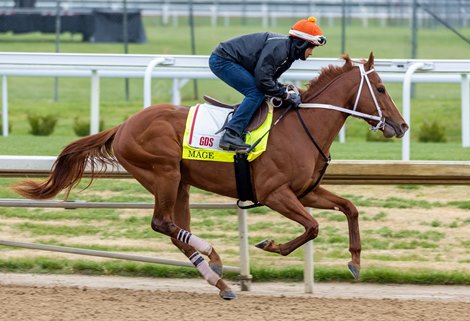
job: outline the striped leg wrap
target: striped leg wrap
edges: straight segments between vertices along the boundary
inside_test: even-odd
[[[192,262],[195,267],[198,267],[199,264],[204,261],[204,259],[199,252],[195,251],[189,258],[191,262]]]
[[[215,286],[220,279],[221,279],[219,275],[218,275],[211,269],[209,265],[204,259],[199,252],[195,251],[189,258],[190,260],[193,264],[199,271],[207,282],[212,285]]]
[[[178,231],[177,239],[183,242],[188,244],[190,239],[192,235],[191,233],[185,230],[181,229],[180,229],[179,233]]]
[[[212,251],[212,245],[206,241],[192,234],[188,231],[182,229],[178,232],[177,239],[180,241],[190,245],[191,246],[202,253],[209,256]]]

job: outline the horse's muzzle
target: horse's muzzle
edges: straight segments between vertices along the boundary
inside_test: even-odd
[[[406,132],[409,128],[409,126],[404,122],[403,122],[399,125],[393,121],[389,120],[386,120],[385,126],[383,130],[383,133],[384,137],[388,138],[395,137],[399,138],[403,137]]]

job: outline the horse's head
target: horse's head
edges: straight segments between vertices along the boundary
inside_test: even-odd
[[[376,116],[372,118],[358,116],[365,120],[371,125],[373,129],[380,129],[383,133],[384,137],[390,138],[395,136],[401,139],[409,127],[402,117],[393,100],[388,93],[380,77],[374,68],[374,57],[372,51],[367,61],[357,64],[357,69],[359,69],[360,81],[358,85],[357,93],[352,102],[353,110],[369,115]],[[351,63],[349,57],[345,56],[346,63]]]
[[[386,89],[380,77],[374,69],[374,55],[371,53],[368,60],[357,63],[353,63],[348,55],[344,55],[345,64],[342,66],[337,66],[331,65],[323,69],[319,76],[311,81],[308,89],[302,92],[303,107],[334,109],[363,119],[369,123],[374,130],[380,129],[385,137],[402,137],[408,129],[408,126],[400,114],[395,104]],[[312,103],[317,101],[322,103]]]

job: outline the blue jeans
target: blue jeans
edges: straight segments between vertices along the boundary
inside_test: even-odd
[[[263,102],[266,95],[257,88],[255,77],[240,65],[222,57],[212,54],[209,59],[209,67],[214,74],[222,80],[245,96],[242,102],[225,127],[234,131],[241,135],[248,125],[253,115]]]

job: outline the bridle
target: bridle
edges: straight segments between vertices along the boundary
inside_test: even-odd
[[[374,68],[366,72],[363,64],[358,64],[357,66],[360,71],[361,78],[353,110],[328,104],[312,103],[302,103],[298,106],[299,108],[292,108],[292,105],[289,105],[279,118],[275,121],[271,127],[263,136],[267,134],[290,110],[294,109],[300,123],[308,137],[314,146],[319,152],[324,164],[320,170],[319,175],[316,180],[309,185],[301,194],[297,196],[299,200],[304,197],[319,185],[325,173],[327,168],[331,161],[330,155],[326,155],[309,130],[298,109],[303,108],[320,108],[340,111],[360,118],[364,118],[374,120],[378,122],[376,126],[371,126],[371,130],[384,129],[386,124],[385,119],[382,114],[382,111],[378,103],[372,88],[368,75],[374,71]],[[378,115],[373,115],[360,112],[357,109],[364,82],[366,82],[374,102]],[[256,142],[255,142],[247,152],[249,153],[258,144],[262,137]],[[237,203],[238,206],[242,208],[249,208],[259,206],[262,204],[257,203],[248,207],[242,207]],[[281,106],[276,104],[275,98],[271,98],[271,103],[276,107]],[[297,88],[294,87],[294,91],[298,92]]]
[[[378,103],[372,88],[368,75],[374,71],[374,68],[366,72],[363,64],[356,65],[359,69],[361,78],[353,110],[328,104],[310,103],[302,103],[298,106],[301,108],[320,108],[340,111],[352,115],[356,117],[369,119],[377,121],[377,126],[371,126],[371,130],[384,129],[386,124],[385,119],[382,114],[382,111]],[[308,129],[299,111],[299,107],[295,111],[304,130],[308,137],[320,154],[324,162],[323,166],[320,170],[319,175],[316,180],[309,185],[298,197],[299,200],[315,189],[320,183],[325,173],[327,168],[331,161],[331,156],[325,154]],[[366,82],[374,102],[378,115],[373,115],[360,112],[357,109],[364,82]]]
[[[376,127],[371,125],[371,130],[375,131],[379,129],[384,129],[386,124],[385,119],[382,114],[382,111],[378,103],[368,76],[371,73],[376,69],[370,69],[369,71],[365,71],[364,65],[362,64],[355,65],[359,68],[361,78],[353,110],[342,107],[332,105],[328,104],[314,103],[302,103],[298,106],[301,108],[319,108],[326,109],[335,110],[352,115],[356,117],[369,119],[377,121]],[[366,82],[373,100],[375,106],[377,111],[377,115],[373,115],[364,113],[357,111],[357,109],[362,90],[364,84],[364,80]]]

